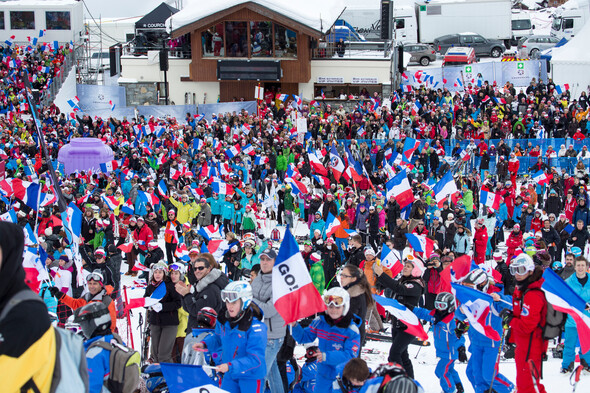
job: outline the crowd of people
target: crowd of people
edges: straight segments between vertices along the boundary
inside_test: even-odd
[[[430,325],[439,362],[435,372],[445,393],[462,392],[464,383],[454,369],[454,361],[468,361],[466,376],[476,392],[543,392],[539,371],[548,342],[542,333],[548,305],[540,289],[544,268],[557,272],[586,301],[590,301],[587,261],[590,219],[588,181],[583,159],[590,158],[586,148],[541,151],[535,139],[569,137],[582,141],[587,133],[587,92],[574,99],[568,91],[558,95],[553,84],[535,83],[517,93],[510,84],[502,88],[486,82],[457,93],[426,88],[392,93],[387,104],[379,95],[352,110],[312,104],[302,107],[270,97],[255,115],[244,112],[213,115],[212,121],[194,118],[105,119],[63,113],[55,105],[41,108],[40,133],[48,145],[49,157],[41,155],[35,124],[16,109],[24,99],[21,85],[9,77],[11,67],[4,65],[3,106],[10,114],[0,118],[2,221],[13,221],[0,227],[0,274],[0,367],[19,367],[29,359],[28,347],[40,351],[51,345],[49,317],[42,317],[25,341],[14,327],[46,311],[36,304],[8,309],[8,300],[24,289],[25,276],[20,263],[25,241],[34,249],[50,278],[37,283],[27,270],[26,281],[40,293],[59,327],[80,326],[85,337],[92,393],[101,391],[109,379],[108,350],[98,342],[121,342],[116,321],[129,316],[121,291],[126,281],[145,286],[146,321],[149,325],[149,350],[142,349],[143,362],[212,365],[222,389],[232,392],[289,392],[353,392],[378,384],[377,392],[393,392],[403,386],[420,389],[407,348],[416,339],[403,320],[385,312],[372,295],[393,298]],[[326,311],[287,326],[273,303],[273,269],[285,230],[296,235],[311,278],[326,305]],[[473,259],[475,267],[460,281],[463,285],[492,296],[495,310],[486,321],[502,338],[496,341],[466,324],[467,314],[445,283],[445,269],[462,258]],[[81,137],[97,137],[114,150],[109,171],[92,170],[60,175],[56,185],[49,175],[48,166],[68,140]],[[55,201],[41,204],[26,197],[24,189],[37,182],[45,195],[60,187],[64,200],[82,211],[79,239],[73,239]],[[363,345],[374,335],[392,339],[388,363],[371,374],[363,358]],[[27,49],[14,59],[39,80],[39,66],[59,67],[60,53]],[[469,140],[468,154],[496,161],[496,173],[461,167],[462,148],[445,151],[446,139]],[[54,365],[43,365],[12,381],[17,392],[33,385],[44,392]],[[562,372],[573,371],[577,338],[575,324],[570,318],[565,326]],[[498,371],[497,355],[505,346],[516,360],[517,378],[512,382]],[[542,171],[547,179],[540,183],[519,174],[519,156],[539,157],[531,173]],[[412,201],[391,190],[387,183],[402,170],[407,171]],[[562,154],[579,158],[580,170],[554,169],[544,159]],[[434,185],[451,170],[457,191],[438,199]],[[385,262],[384,247],[399,255],[403,268],[395,275]],[[495,146],[488,139],[531,138],[531,146],[512,149],[503,141]],[[416,251],[408,241],[409,234],[435,243],[434,251]],[[296,344],[306,345],[306,360],[302,367],[292,360]],[[412,139],[429,139],[411,154],[403,147]],[[298,133],[294,116],[305,116],[309,129]],[[14,233],[15,225],[31,231],[25,239]],[[354,172],[337,168],[335,155]],[[355,139],[364,135],[373,140],[370,144]],[[492,204],[480,192],[496,195]],[[294,381],[288,370],[301,369]],[[581,364],[590,371],[583,353]]]

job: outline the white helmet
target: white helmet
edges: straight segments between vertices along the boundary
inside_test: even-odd
[[[245,281],[233,281],[226,286],[221,292],[221,301],[226,302],[232,303],[240,299],[242,300],[242,311],[246,310],[253,298],[252,289],[249,283]]]
[[[535,268],[535,265],[532,259],[527,253],[522,253],[517,256],[513,258],[510,264],[510,273],[513,275],[517,274],[521,275],[525,274],[530,271],[532,272]]]
[[[350,296],[348,292],[344,289],[340,287],[334,287],[324,292],[323,297],[324,302],[327,306],[331,304],[337,307],[343,306],[343,314],[341,315],[346,315],[348,313],[350,306]]]

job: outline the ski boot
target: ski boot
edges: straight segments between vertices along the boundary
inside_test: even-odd
[[[572,362],[567,368],[563,368],[563,366],[560,370],[560,373],[564,374],[568,374],[572,372],[574,368],[574,363]]]
[[[456,386],[456,393],[464,393],[464,388],[462,384],[463,383],[458,383],[454,386]]]

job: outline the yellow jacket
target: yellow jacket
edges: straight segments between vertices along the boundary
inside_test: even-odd
[[[189,222],[198,215],[199,210],[199,206],[195,202],[191,202],[186,204],[180,201],[177,201],[174,197],[170,197],[170,202],[175,206],[176,210],[176,216],[178,221],[182,224]]]

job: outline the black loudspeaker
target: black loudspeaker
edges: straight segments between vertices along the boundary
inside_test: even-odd
[[[390,0],[381,0],[381,39],[390,40],[392,31],[391,24],[391,18],[392,18],[390,10],[391,2]]]
[[[160,71],[167,71],[169,70],[168,51],[166,50],[160,50],[159,58],[160,62]]]
[[[405,69],[403,63],[404,52],[403,49],[404,49],[402,45],[401,45],[397,47],[398,53],[398,62],[397,67],[398,65],[398,71],[401,73],[403,73]]]

